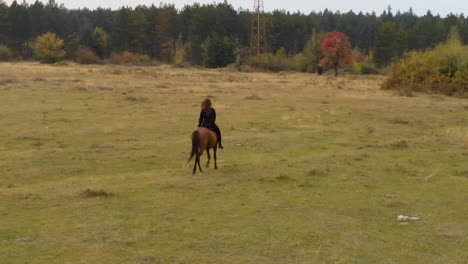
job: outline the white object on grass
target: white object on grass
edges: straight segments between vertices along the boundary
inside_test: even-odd
[[[418,220],[420,220],[420,218],[418,217],[412,217],[403,215],[399,215],[398,217],[397,215],[397,220],[400,221]]]

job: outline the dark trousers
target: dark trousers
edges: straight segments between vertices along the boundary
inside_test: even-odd
[[[216,124],[212,124],[206,125],[204,124],[203,126],[215,132],[217,137],[218,142],[221,144],[221,138],[222,140],[221,133],[221,132],[219,128]]]

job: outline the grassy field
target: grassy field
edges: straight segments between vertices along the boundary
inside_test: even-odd
[[[181,69],[168,67],[54,66],[21,63],[17,64],[0,64],[0,263],[331,263],[468,263],[468,100],[422,94],[403,98],[379,88],[385,77],[334,77],[291,73],[240,73],[228,70]],[[209,169],[195,177],[191,175],[191,165],[186,165],[191,146],[190,135],[197,125],[200,102],[207,96],[211,97],[218,114],[218,123],[224,134],[225,150],[219,151],[219,170]],[[397,215],[418,216],[420,220],[399,222]]]

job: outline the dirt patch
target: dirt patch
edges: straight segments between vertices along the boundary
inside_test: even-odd
[[[277,180],[275,181],[290,182],[295,181],[295,180],[288,176],[284,174],[281,174],[275,178]]]
[[[115,196],[114,194],[101,189],[100,190],[86,189],[79,194],[80,197],[87,198],[94,198],[101,197],[106,198]]]
[[[0,86],[5,86],[18,83],[18,81],[16,80],[11,79],[8,79],[4,80],[0,80]]]
[[[145,103],[150,101],[149,98],[143,97],[137,97],[131,96],[127,96],[125,100],[136,103]]]
[[[392,124],[405,125],[409,125],[412,123],[410,122],[405,120],[399,119],[393,119],[389,121]]]
[[[307,173],[308,176],[327,176],[330,172],[331,171],[327,168],[325,169],[321,169],[316,168],[309,170]]]
[[[403,140],[401,141],[395,142],[390,144],[389,146],[393,148],[395,148],[402,149],[409,148],[409,146],[407,142],[408,141]]]
[[[247,100],[262,100],[262,98],[257,95],[250,95],[252,96],[248,96],[243,99]]]

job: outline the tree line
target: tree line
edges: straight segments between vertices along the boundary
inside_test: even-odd
[[[100,58],[105,58],[114,53],[131,52],[137,54],[144,54],[159,61],[170,63],[185,61],[194,65],[205,65],[211,67],[223,66],[242,56],[248,56],[252,18],[251,11],[242,9],[236,10],[227,1],[220,3],[187,5],[180,10],[171,5],[124,7],[117,10],[99,8],[94,10],[84,9],[69,9],[53,0],[44,3],[37,1],[32,4],[14,1],[9,5],[0,0],[0,43],[8,46],[19,56],[26,59],[32,57],[32,43],[37,37],[49,32],[55,33],[64,42],[63,46],[67,57],[73,59],[80,47],[87,47]],[[313,32],[344,32],[349,38],[353,49],[357,49],[366,54],[372,54],[373,61],[379,66],[385,66],[408,51],[432,48],[446,39],[451,27],[457,26],[463,42],[468,45],[468,19],[462,14],[450,14],[445,17],[433,14],[429,11],[424,16],[417,16],[411,9],[404,12],[395,12],[390,8],[378,15],[374,13],[334,12],[327,10],[306,14],[298,12],[293,13],[282,10],[277,10],[265,14],[268,50],[273,53],[284,50],[288,56],[295,56],[306,49]]]

